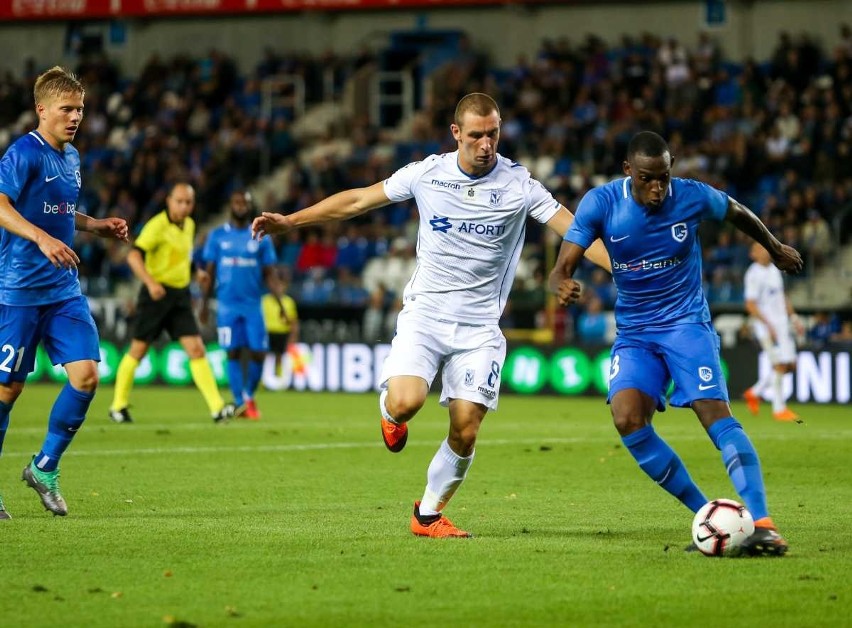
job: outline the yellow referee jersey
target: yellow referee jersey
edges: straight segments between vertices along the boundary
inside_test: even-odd
[[[298,315],[295,301],[290,296],[284,295],[281,300],[286,317],[285,321],[281,315],[281,310],[277,299],[273,294],[267,293],[262,297],[262,306],[263,316],[266,327],[268,333],[277,333],[281,334],[290,332],[292,328],[292,322],[298,320]]]
[[[182,227],[169,220],[167,211],[163,211],[150,219],[142,229],[133,245],[145,252],[145,267],[149,274],[159,283],[172,288],[186,288],[191,280],[191,262],[195,231],[195,224],[191,217],[186,218]]]

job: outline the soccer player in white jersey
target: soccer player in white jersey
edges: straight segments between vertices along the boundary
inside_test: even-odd
[[[794,421],[800,418],[787,407],[782,385],[784,375],[796,371],[796,348],[793,335],[793,327],[797,327],[796,331],[801,332],[801,325],[785,292],[781,271],[773,264],[769,252],[760,244],[756,242],[751,246],[750,255],[753,262],[746,271],[744,279],[745,309],[750,316],[753,333],[763,350],[767,353],[772,369],[759,378],[757,383],[744,392],[744,397],[751,413],[757,416],[761,398],[767,391],[771,391],[773,418],[780,421]]]
[[[449,433],[428,467],[426,492],[415,504],[410,526],[414,535],[432,537],[470,537],[469,533],[456,527],[441,512],[463,481],[472,462],[477,434],[487,410],[497,408],[500,374],[507,346],[498,324],[513,281],[524,240],[526,219],[530,216],[563,236],[574,218],[525,168],[497,154],[501,120],[496,102],[486,94],[472,93],[460,99],[450,128],[459,148],[451,153],[430,156],[401,168],[386,180],[364,188],[343,191],[289,216],[265,212],[252,223],[256,238],[328,221],[347,219],[394,202],[415,198],[420,215],[416,268],[405,289],[395,337],[381,374],[382,390],[379,400],[383,438],[388,450],[399,453],[407,442],[407,423],[422,407],[439,368],[443,365],[441,404],[449,408]],[[597,242],[588,250],[590,260],[608,270],[612,269],[602,243]]]

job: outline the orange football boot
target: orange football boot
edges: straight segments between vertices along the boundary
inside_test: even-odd
[[[778,412],[773,412],[773,418],[778,421],[789,422],[796,421],[800,419],[799,415],[798,415],[787,408],[783,410]]]
[[[473,536],[469,533],[458,528],[446,517],[440,513],[428,516],[422,516],[419,511],[420,501],[416,501],[414,505],[414,510],[411,519],[411,530],[414,535],[419,536],[435,538],[469,538]]]
[[[256,402],[252,399],[248,399],[250,400],[245,401],[245,411],[242,417],[248,420],[260,420],[261,414],[256,405]]]
[[[385,444],[388,450],[395,453],[400,452],[406,445],[408,433],[408,428],[406,423],[397,424],[389,421],[382,416],[381,420],[382,436]]]
[[[749,556],[770,556],[779,557],[785,555],[789,548],[787,542],[778,532],[771,518],[765,517],[755,521],[755,530],[753,534],[747,538],[739,548],[742,554]]]
[[[747,405],[748,409],[751,414],[756,416],[759,413],[760,399],[750,388],[744,392],[743,397]]]

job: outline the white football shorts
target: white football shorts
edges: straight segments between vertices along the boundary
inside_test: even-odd
[[[392,342],[390,351],[383,365],[381,376],[381,387],[386,388],[388,379],[395,376],[417,376],[422,378],[431,386],[439,368],[443,365],[440,404],[447,406],[450,399],[462,399],[484,405],[490,410],[496,410],[498,403],[501,370],[506,356],[506,341],[498,325],[473,325],[432,318],[426,314],[404,309],[398,316],[396,335]]]
[[[776,323],[774,327],[778,336],[777,341],[773,344],[771,337],[765,325],[755,320],[753,324],[753,329],[755,336],[761,347],[767,354],[772,365],[785,364],[792,364],[796,363],[797,351],[794,338],[790,330],[788,325]]]

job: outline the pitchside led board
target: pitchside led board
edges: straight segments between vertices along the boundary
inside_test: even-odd
[[[545,347],[526,345],[510,345],[500,376],[502,394],[591,395],[606,395],[610,370],[610,348]],[[387,344],[346,343],[299,345],[303,370],[293,373],[288,356],[280,366],[269,356],[264,368],[263,383],[268,390],[366,392],[377,391],[382,364],[390,348]],[[799,352],[797,374],[785,377],[786,393],[799,402],[846,403],[850,402],[850,350],[803,351]],[[136,371],[136,384],[188,385],[191,381],[187,356],[176,342],[152,349]],[[757,379],[758,370],[762,373],[771,368],[766,356],[747,346],[723,350],[723,366],[732,398],[736,398]],[[103,383],[112,383],[122,353],[113,343],[101,341],[100,375]],[[65,381],[64,368],[51,366],[45,352],[39,347],[35,370],[29,381]],[[226,353],[213,343],[206,348],[214,373],[221,385],[226,384]],[[738,365],[733,371],[727,365]]]

